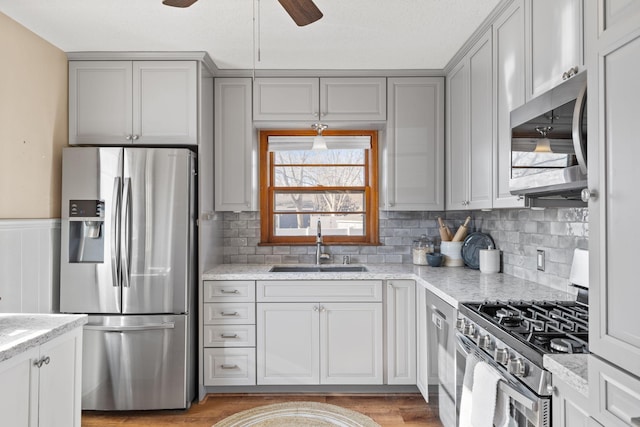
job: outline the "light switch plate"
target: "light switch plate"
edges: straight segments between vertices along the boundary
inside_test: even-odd
[[[537,270],[542,271],[546,270],[545,269],[545,251],[538,248],[537,253]]]

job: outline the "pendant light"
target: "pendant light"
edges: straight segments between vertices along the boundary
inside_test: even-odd
[[[542,135],[542,139],[537,140],[536,146],[533,152],[540,153],[553,153],[550,145],[550,141],[547,137],[547,133],[551,131],[554,127],[549,126],[545,127],[537,127],[534,129]]]
[[[315,130],[316,130],[317,134],[313,139],[312,150],[327,150],[328,148],[325,139],[322,134],[323,131],[328,128],[328,125],[319,123],[315,123],[310,126]]]

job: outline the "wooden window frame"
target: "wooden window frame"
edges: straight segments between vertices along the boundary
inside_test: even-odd
[[[316,243],[316,236],[275,236],[274,229],[273,194],[276,188],[271,186],[273,179],[273,165],[274,153],[268,151],[268,136],[315,136],[316,132],[312,130],[261,130],[259,134],[259,170],[261,237],[260,245],[311,245]],[[329,235],[323,236],[323,244],[328,245],[332,244],[343,245],[379,245],[378,217],[378,132],[374,130],[324,130],[323,136],[369,136],[371,141],[371,148],[365,151],[365,178],[364,195],[365,201],[364,228],[362,236],[333,236]],[[335,187],[322,187],[327,190],[335,189]],[[305,187],[306,190],[319,188],[317,187]]]

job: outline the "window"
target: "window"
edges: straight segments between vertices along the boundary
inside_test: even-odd
[[[261,244],[314,244],[317,231],[317,224],[320,220],[324,244],[378,244],[377,131],[324,131],[323,135],[327,142],[329,150],[311,150],[311,144],[316,132],[303,130],[287,131],[264,130],[260,132],[260,184]]]

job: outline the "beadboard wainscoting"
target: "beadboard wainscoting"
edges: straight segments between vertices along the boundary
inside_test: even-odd
[[[588,249],[588,208],[549,208],[542,210],[518,209],[505,209],[488,211],[409,212],[381,211],[379,229],[381,246],[354,246],[326,245],[323,250],[330,254],[332,263],[342,263],[342,255],[350,255],[352,263],[412,263],[411,249],[413,240],[426,233],[439,246],[439,238],[437,218],[441,216],[454,232],[467,216],[472,217],[468,232],[479,231],[490,234],[502,252],[501,269],[504,273],[539,283],[564,291],[573,291],[567,286],[574,248]],[[224,263],[274,264],[289,263],[315,263],[315,245],[303,246],[259,246],[260,234],[260,220],[258,212],[245,212],[239,213],[225,212],[223,220],[224,254]],[[538,271],[536,267],[536,253],[538,249],[544,250],[546,255],[545,271]]]
[[[59,311],[59,264],[60,242],[60,219],[26,219],[24,220],[0,220],[0,312],[5,313],[11,312],[50,313]]]

